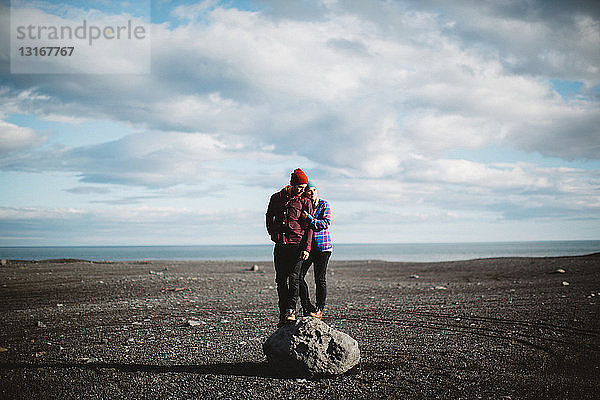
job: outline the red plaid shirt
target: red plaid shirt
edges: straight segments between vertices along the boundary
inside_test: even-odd
[[[287,187],[272,195],[270,199],[266,214],[266,228],[273,242],[283,244],[300,244],[300,249],[310,252],[312,241],[313,231],[307,220],[300,217],[303,210],[309,214],[313,213],[312,201],[306,197],[302,196],[291,196]]]

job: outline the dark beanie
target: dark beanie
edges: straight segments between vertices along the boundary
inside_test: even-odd
[[[298,168],[294,170],[294,171],[291,175],[290,184],[293,185],[308,184],[308,178],[304,172],[299,168]]]

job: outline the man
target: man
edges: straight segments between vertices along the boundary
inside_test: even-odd
[[[271,239],[275,243],[274,252],[274,260],[278,298],[279,314],[279,324],[296,321],[295,313],[299,290],[299,275],[302,262],[308,258],[310,253],[313,231],[308,225],[306,219],[301,217],[303,211],[312,214],[313,209],[311,200],[303,195],[308,182],[306,174],[299,167],[291,174],[290,185],[271,196],[266,214],[266,227]]]
[[[325,308],[327,293],[326,273],[329,259],[332,253],[333,246],[329,231],[329,227],[331,223],[331,213],[329,204],[326,200],[319,198],[316,186],[310,182],[307,186],[305,195],[313,202],[314,216],[306,212],[302,212],[302,216],[313,230],[313,242],[311,248],[310,257],[302,263],[299,281],[299,293],[302,305],[304,311],[304,315],[309,315],[321,319]],[[311,303],[307,283],[306,285],[305,276],[312,263],[314,266],[314,273],[316,300],[316,307]]]

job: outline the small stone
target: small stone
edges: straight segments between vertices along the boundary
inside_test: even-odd
[[[562,284],[564,286],[569,286],[569,282],[565,281],[563,281]]]
[[[187,321],[187,325],[191,327],[199,326],[202,325],[206,324],[206,322],[199,320],[191,320],[191,319]]]
[[[45,328],[47,327],[43,322],[39,321],[37,322],[37,326],[41,328]]]
[[[559,274],[564,274],[567,272],[564,269],[560,268],[556,270],[552,273]]]
[[[8,264],[8,261],[6,259],[2,259],[0,262],[1,265],[4,266]]]
[[[419,275],[413,274],[415,275],[411,275],[410,278],[413,279],[419,279],[420,277]]]
[[[86,363],[87,364],[94,363],[98,363],[99,361],[99,359],[94,357],[82,357],[78,359],[77,360],[77,361]]]
[[[7,352],[8,350],[7,348],[1,347],[0,348],[0,353]]]
[[[256,272],[260,271],[260,270],[259,266],[255,264],[256,265],[254,265],[251,267],[250,267],[249,271]]]
[[[444,286],[435,286],[434,289],[437,290],[447,290],[448,288]]]

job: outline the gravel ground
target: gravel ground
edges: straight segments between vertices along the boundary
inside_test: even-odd
[[[318,379],[280,377],[266,364],[261,345],[274,330],[277,321],[274,273],[271,262],[257,263],[259,271],[249,271],[254,262],[96,262],[61,260],[37,262],[11,261],[0,267],[0,398],[13,399],[51,398],[72,399],[125,398],[290,399],[411,398],[444,399],[597,399],[600,393],[600,254],[582,257],[489,259],[442,263],[398,263],[375,261],[332,261],[328,272],[329,294],[325,322],[357,339],[361,349],[361,364],[343,376]]]

